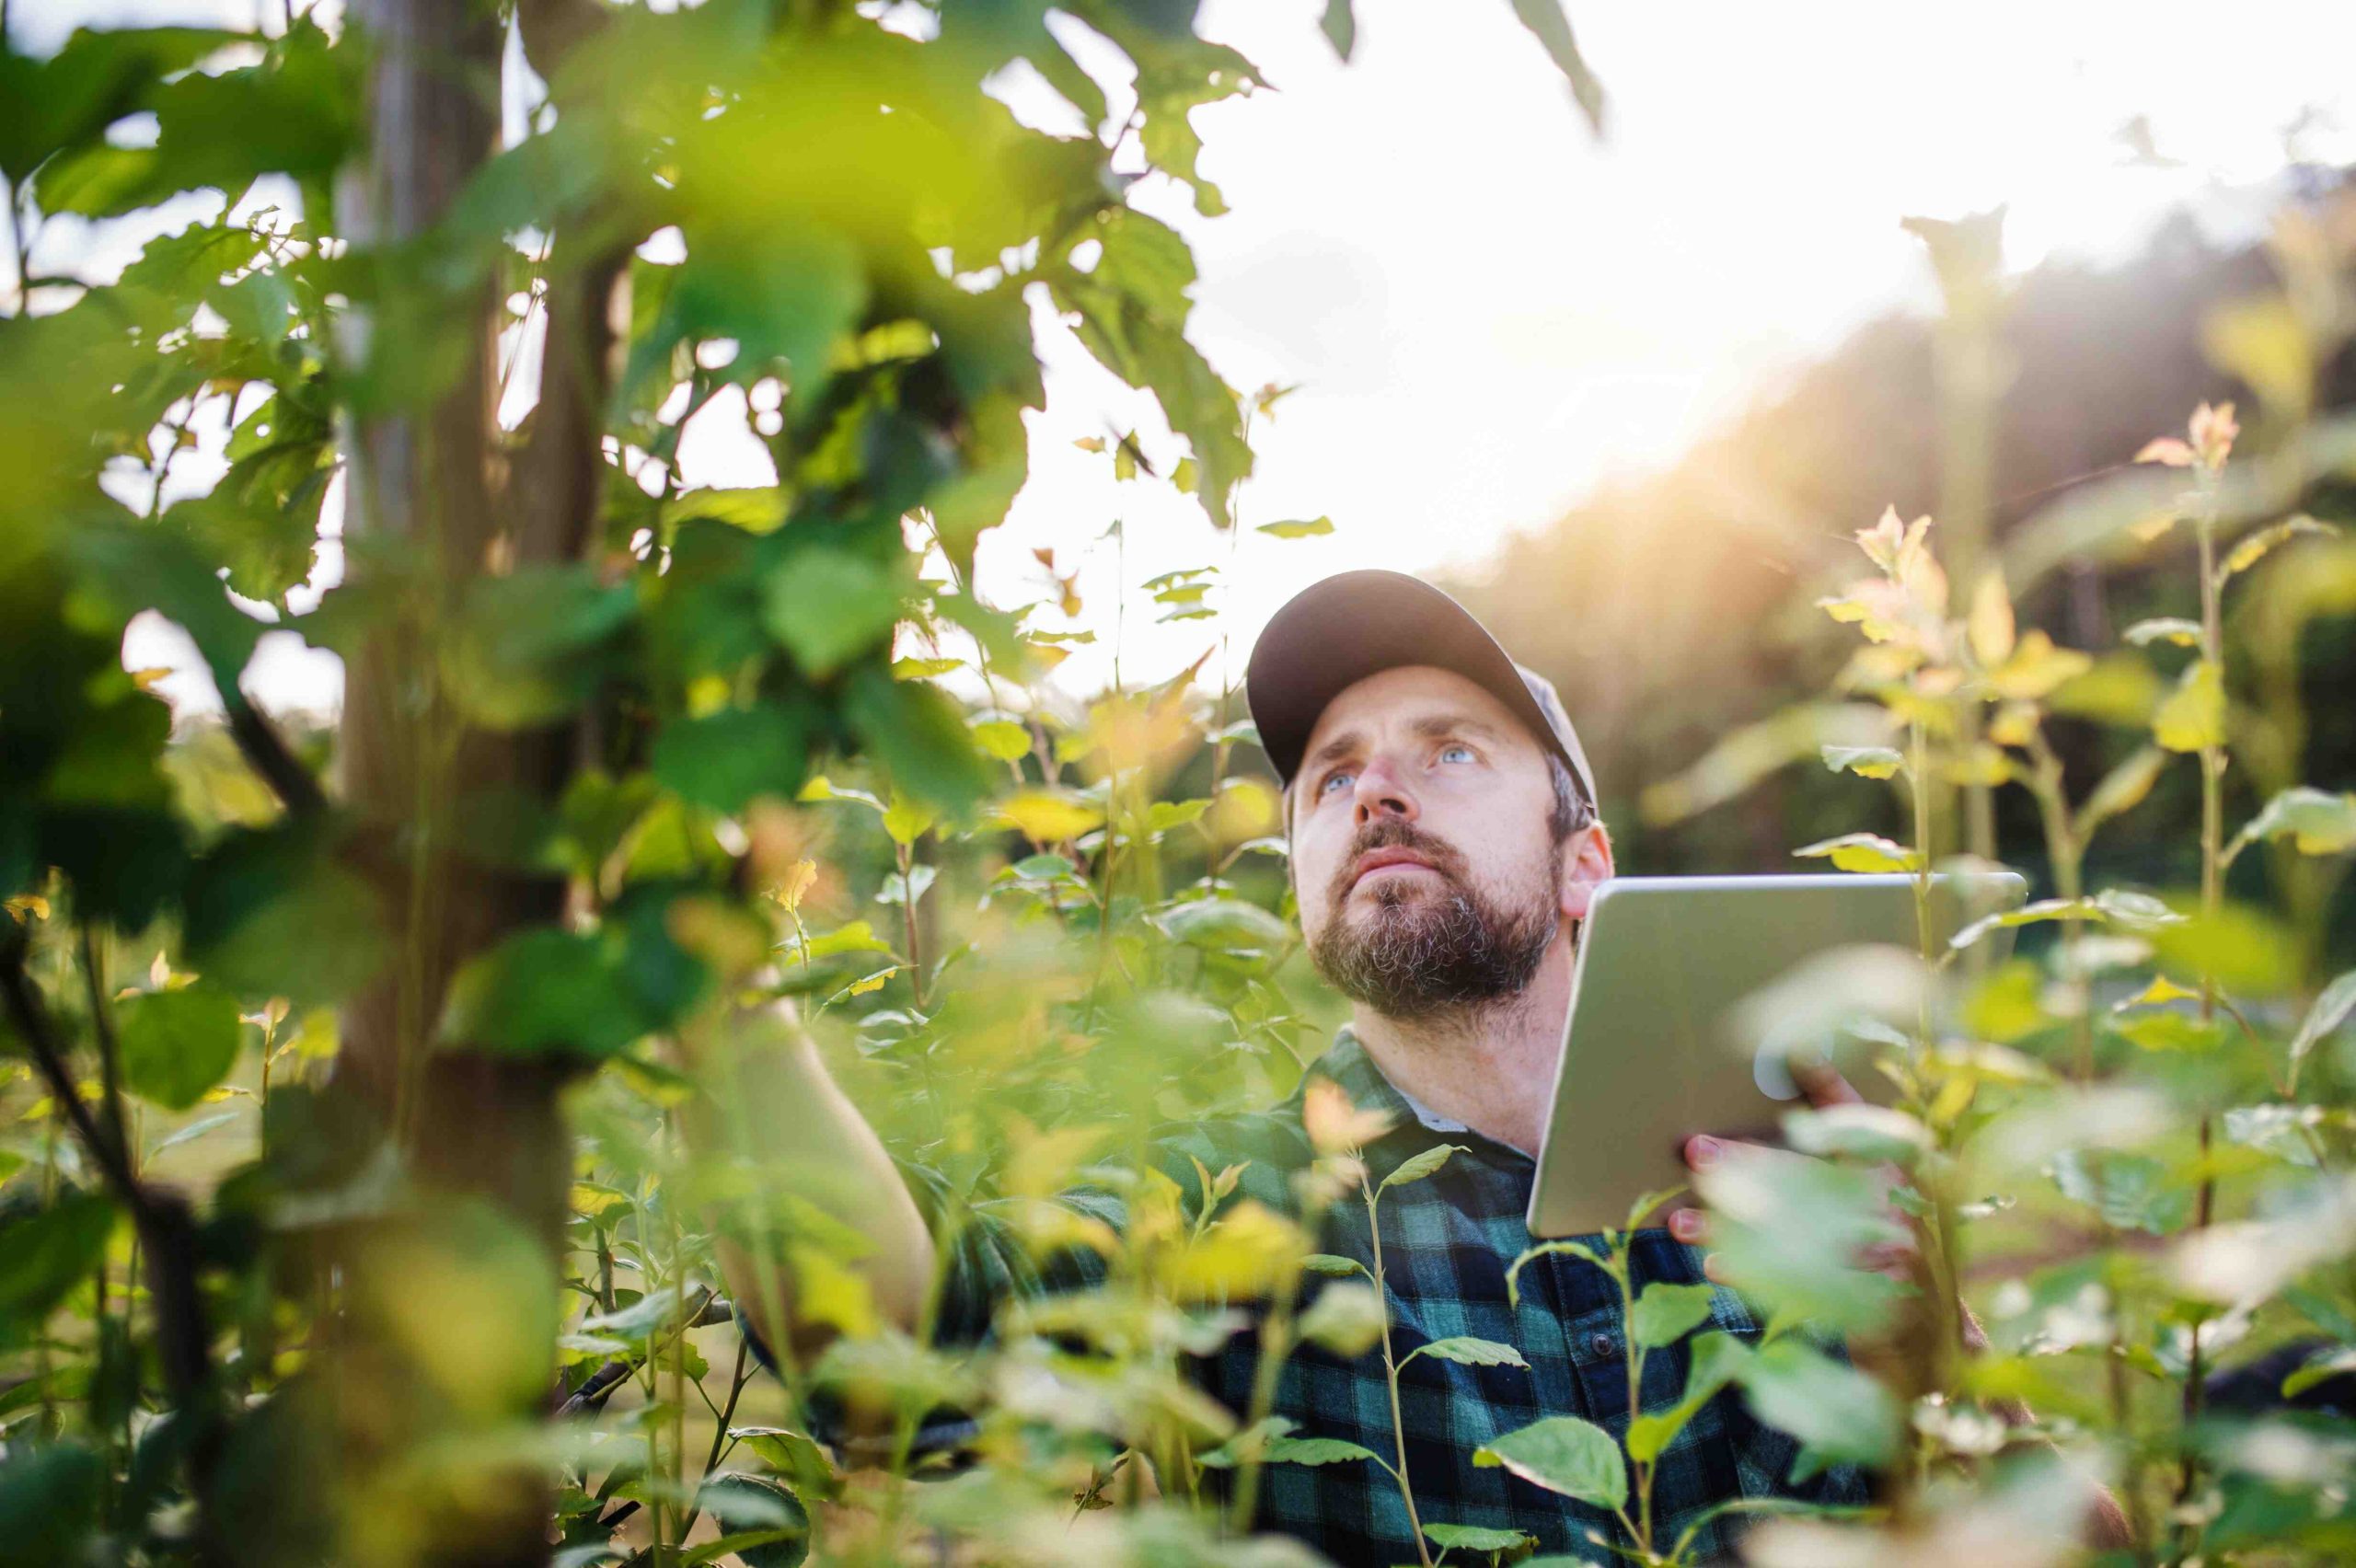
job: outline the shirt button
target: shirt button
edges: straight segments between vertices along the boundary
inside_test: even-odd
[[[1608,1355],[1613,1350],[1613,1340],[1608,1332],[1599,1331],[1592,1334],[1590,1341],[1590,1348],[1599,1356]]]

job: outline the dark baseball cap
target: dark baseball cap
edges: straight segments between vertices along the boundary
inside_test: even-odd
[[[1411,576],[1385,570],[1367,569],[1341,572],[1312,584],[1287,602],[1261,632],[1249,657],[1246,698],[1264,750],[1288,790],[1318,720],[1334,697],[1365,676],[1396,666],[1420,664],[1449,669],[1490,691],[1539,741],[1565,761],[1590,810],[1600,810],[1593,776],[1577,736],[1552,682],[1513,660],[1472,614],[1447,594]]]

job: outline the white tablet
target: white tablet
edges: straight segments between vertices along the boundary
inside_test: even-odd
[[[1847,1009],[1849,989],[1874,985],[1876,945],[1892,988],[1903,988],[1917,939],[1914,877],[1903,873],[1648,878],[1618,877],[1603,884],[1591,905],[1576,957],[1565,1037],[1527,1221],[1533,1237],[1555,1239],[1625,1225],[1629,1205],[1645,1193],[1689,1184],[1681,1146],[1694,1133],[1773,1137],[1783,1113],[1802,1099],[1782,1060],[1786,1048],[1824,1049],[1830,1014]],[[2017,873],[1940,873],[1932,877],[1934,939],[1938,950],[1969,921],[2021,905],[2027,886]],[[1833,1059],[1864,1098],[1886,1103],[1896,1092],[1885,1075],[1862,1066],[1870,1047],[1853,1038],[1833,1044]],[[1989,963],[2010,952],[2010,928],[1986,938]],[[1837,964],[1843,980],[1819,983]]]

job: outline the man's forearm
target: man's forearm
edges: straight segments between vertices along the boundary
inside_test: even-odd
[[[875,1134],[829,1076],[810,1042],[791,1020],[770,1012],[744,1011],[702,1026],[682,1043],[699,1090],[684,1110],[687,1137],[701,1158],[747,1171],[756,1190],[721,1221],[719,1253],[733,1296],[766,1342],[779,1353],[811,1357],[833,1337],[834,1327],[801,1310],[791,1249],[824,1245],[814,1238],[796,1238],[777,1223],[775,1197],[789,1193],[861,1234],[870,1245],[864,1256],[834,1260],[866,1279],[877,1311],[887,1321],[914,1330],[934,1265],[932,1242],[915,1203]]]

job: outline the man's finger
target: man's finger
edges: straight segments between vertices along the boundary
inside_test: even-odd
[[[1819,1108],[1832,1105],[1863,1102],[1863,1098],[1845,1078],[1827,1063],[1818,1061],[1794,1060],[1788,1064],[1793,1079],[1798,1084],[1811,1104]]]
[[[1668,1228],[1673,1236],[1681,1241],[1697,1245],[1706,1242],[1708,1228],[1707,1222],[1702,1211],[1690,1207],[1676,1209],[1669,1217]]]

